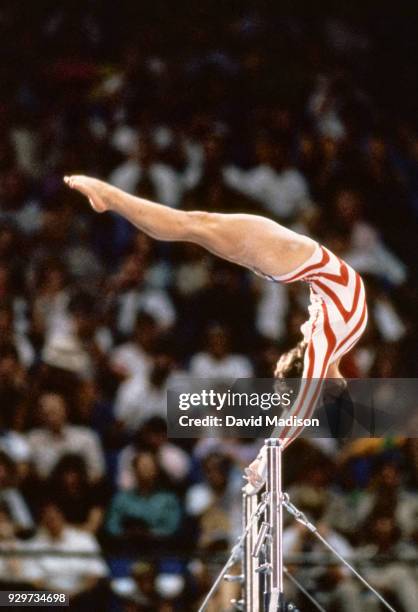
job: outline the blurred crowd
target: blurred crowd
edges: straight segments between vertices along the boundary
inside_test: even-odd
[[[208,1],[190,13],[158,1],[138,5],[65,1],[57,4],[6,2],[0,8],[2,51],[0,107],[0,508],[0,587],[46,588],[70,593],[73,608],[135,612],[194,610],[211,583],[219,561],[239,533],[242,471],[258,452],[259,441],[230,439],[169,440],[165,430],[166,388],[178,377],[270,377],[279,355],[300,340],[300,327],[307,317],[307,287],[269,283],[190,244],[155,243],[113,214],[95,216],[83,200],[63,187],[62,174],[81,173],[101,177],[126,190],[178,208],[263,214],[317,239],[351,264],[365,278],[370,316],[367,333],[342,364],[347,377],[415,377],[418,355],[416,234],[418,221],[418,134],[409,87],[414,70],[408,56],[415,41],[406,19],[348,15],[291,17],[243,1],[240,14],[227,7],[215,12]],[[315,520],[342,555],[356,555],[366,577],[402,612],[412,612],[417,601],[418,441],[400,438],[346,441],[297,440],[287,452],[285,481],[293,500]],[[291,571],[320,598],[327,609],[377,611],[374,601],[338,566],[318,560],[325,551],[290,521],[283,542]],[[223,585],[211,610],[230,610],[229,599],[238,595],[232,585]],[[387,28],[401,24],[403,32],[387,43]]]

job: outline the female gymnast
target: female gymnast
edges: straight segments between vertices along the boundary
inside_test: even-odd
[[[282,356],[277,365],[276,376],[280,374],[295,357],[303,358],[302,382],[297,398],[292,407],[291,414],[301,419],[311,418],[324,378],[342,378],[339,368],[340,360],[356,343],[364,331],[367,323],[367,310],[364,285],[359,275],[347,264],[326,248],[308,237],[297,233],[263,216],[244,214],[226,214],[177,210],[126,193],[100,180],[80,175],[64,177],[65,184],[85,195],[96,212],[113,211],[123,216],[138,228],[155,239],[166,241],[186,241],[198,244],[217,256],[245,267],[272,281],[287,283],[306,281],[310,287],[309,319],[302,325],[303,340],[296,349]],[[257,491],[264,482],[266,455],[264,447],[256,460],[245,470],[248,481]],[[301,432],[303,427],[285,427],[279,435],[285,449]]]

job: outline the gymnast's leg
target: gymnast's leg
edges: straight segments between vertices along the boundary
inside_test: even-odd
[[[316,244],[313,240],[290,230],[269,219],[257,215],[192,212],[178,210],[137,197],[128,194],[102,181],[88,177],[76,175],[63,179],[70,187],[79,191],[88,198],[94,210],[101,212],[111,210],[120,214],[145,233],[156,239],[166,241],[186,241],[196,243],[222,258],[270,276],[279,276],[292,270],[305,262],[315,250]]]

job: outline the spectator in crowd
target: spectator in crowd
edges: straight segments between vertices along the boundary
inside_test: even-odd
[[[180,257],[180,261],[174,272],[175,276],[175,289],[177,293],[177,297],[181,300],[179,310],[181,310],[182,298],[186,305],[188,299],[206,286],[209,280],[209,270],[207,254],[197,245],[190,243],[179,244]]]
[[[315,596],[323,606],[336,606],[338,610],[346,612],[363,609],[358,586],[346,569],[339,565],[331,566],[306,567],[302,565],[299,570],[293,570],[298,580],[305,584],[310,584],[310,588],[315,590]],[[285,562],[290,564],[292,556],[300,554],[326,552],[322,544],[303,525],[296,524],[285,528],[283,535],[283,553],[285,557]],[[353,553],[353,549],[344,538],[322,522],[318,527],[319,531],[342,557],[348,557]],[[292,592],[292,586],[287,580],[286,585],[288,594]]]
[[[150,363],[149,372],[145,378],[140,374],[132,377],[121,383],[116,394],[114,412],[117,426],[126,432],[133,433],[148,419],[156,416],[165,417],[166,413],[166,406],[167,390],[177,377],[182,375],[176,369],[176,363],[169,346],[163,339],[159,344],[154,344],[154,354]]]
[[[129,245],[128,252],[142,262],[142,266],[145,274],[145,281],[148,286],[165,290],[172,285],[172,277],[173,271],[172,264],[160,251],[156,242],[143,232],[137,231],[133,237],[132,243]]]
[[[88,477],[91,482],[100,481],[104,472],[104,460],[102,450],[97,435],[90,429],[69,424],[67,418],[67,409],[64,397],[56,393],[46,392],[39,397],[39,418],[40,426],[30,431],[28,435],[32,458],[38,472],[42,478],[48,477],[61,457],[66,453],[76,453],[85,459]]]
[[[143,313],[139,313],[137,317],[131,340],[120,345],[114,348],[111,355],[111,360],[112,368],[122,380],[135,376],[145,379],[149,372],[152,361],[152,354],[159,329],[156,321],[151,314]]]
[[[131,569],[131,577],[122,581],[118,580],[113,581],[112,587],[115,593],[119,595],[123,601],[127,602],[127,610],[135,610],[135,612],[162,612],[175,609],[189,609],[190,603],[190,596],[185,588],[185,581],[182,575],[158,573],[158,569],[155,564],[148,562],[136,562]]]
[[[166,420],[160,416],[154,416],[144,422],[136,434],[132,444],[125,447],[119,455],[119,461],[117,479],[117,483],[121,489],[130,489],[134,487],[135,481],[135,473],[133,467],[133,461],[137,453],[141,450],[147,449],[154,454],[159,464],[172,483],[178,485],[183,485],[191,468],[191,460],[188,453],[172,442],[168,441],[167,436],[167,427]]]
[[[63,514],[67,523],[71,526],[95,534],[100,528],[103,521],[106,502],[106,492],[103,485],[89,482],[85,460],[79,455],[66,454],[62,456],[54,468],[45,485],[45,489]]]
[[[204,478],[202,482],[191,486],[186,493],[185,508],[188,515],[196,520],[199,533],[199,546],[202,550],[209,551],[223,550],[239,531],[238,518],[239,513],[238,506],[240,502],[239,491],[242,485],[234,472],[234,467],[229,457],[214,452],[206,456],[202,463]]]
[[[126,542],[130,541],[140,545],[142,550],[153,550],[157,546],[168,542],[170,538],[174,536],[180,525],[181,515],[180,505],[177,496],[166,487],[163,473],[153,454],[148,451],[141,451],[133,458],[133,464],[136,482],[135,487],[127,491],[121,491],[116,494],[111,502],[106,524],[107,533],[116,538],[124,538]]]
[[[285,146],[264,135],[260,135],[256,142],[256,151],[257,165],[246,172],[233,167],[225,169],[225,180],[230,186],[259,201],[265,211],[282,221],[296,218],[299,213],[310,206],[308,186],[305,179],[298,169],[291,166]]]
[[[190,371],[191,375],[197,378],[216,378],[220,379],[237,378],[250,378],[253,372],[251,364],[245,356],[237,354],[231,352],[229,331],[221,325],[212,325],[207,331],[207,347],[206,351],[198,353],[192,358],[190,365]]]
[[[414,568],[401,562],[414,559],[415,548],[401,538],[401,531],[397,526],[395,517],[389,511],[382,514],[377,511],[372,513],[364,525],[363,540],[363,546],[359,551],[365,558],[373,560],[377,557],[384,558],[389,562],[379,568],[367,566],[364,569],[366,577],[375,588],[390,596],[395,596],[398,603],[401,607],[402,612],[407,612],[415,608],[418,595],[418,590]]]
[[[388,282],[394,285],[401,285],[406,279],[407,273],[406,266],[385,246],[374,227],[365,220],[363,211],[364,205],[359,193],[352,189],[341,189],[337,194],[335,200],[335,221],[337,228],[346,233],[347,247],[344,257],[348,263],[361,273],[366,273],[383,277]]]
[[[179,204],[187,183],[184,179],[187,172],[179,172],[161,158],[151,135],[142,135],[141,137],[133,136],[132,149],[128,159],[114,169],[109,177],[110,183],[132,192],[139,191],[151,199],[156,198],[176,208]],[[159,137],[156,133],[154,139]]]
[[[68,287],[68,274],[65,266],[59,261],[52,259],[43,262],[38,271],[35,286],[35,297],[33,301],[32,318],[32,324],[37,331],[43,336],[49,336],[60,331],[68,325],[69,314],[68,309],[70,298]]]
[[[95,332],[96,323],[89,313],[85,318],[82,312],[78,312],[76,317],[68,319],[68,324],[59,332],[47,337],[41,353],[42,362],[55,370],[71,373],[73,379],[77,382],[81,379],[90,379],[94,376],[99,374],[101,366],[106,363],[105,354],[97,339]]]
[[[69,526],[66,522],[63,514],[55,503],[46,500],[42,510],[40,528],[31,542],[31,549],[35,551],[40,550],[46,553],[37,558],[34,562],[36,566],[37,578],[44,589],[59,592],[67,593],[71,599],[71,609],[78,610],[88,610],[99,605],[106,606],[106,578],[108,574],[108,569],[101,556],[97,541],[92,534]]]
[[[186,316],[186,321],[179,319],[182,325],[181,330],[188,342],[184,348],[187,357],[202,348],[202,340],[210,327],[217,324],[223,327],[227,327],[233,347],[248,354],[253,348],[253,341],[256,334],[254,321],[256,304],[255,295],[249,283],[247,274],[237,267],[225,261],[212,259],[210,270],[209,282],[199,291],[190,296],[186,303],[185,314],[181,313],[179,317]]]
[[[108,291],[108,298],[116,310],[116,326],[119,333],[125,337],[132,334],[139,312],[144,312],[154,317],[160,326],[167,329],[174,323],[176,314],[170,298],[166,292],[148,285],[145,281],[145,271],[141,260],[134,254],[130,254],[122,261],[119,272],[110,280]]]
[[[359,525],[365,522],[369,516],[378,514],[393,515],[402,537],[410,538],[416,529],[418,518],[418,494],[413,491],[409,491],[402,487],[402,465],[394,458],[383,458],[378,459],[374,474],[368,489],[359,496],[357,504],[357,516]]]

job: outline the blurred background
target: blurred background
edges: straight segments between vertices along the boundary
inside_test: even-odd
[[[196,246],[152,242],[115,215],[95,216],[80,196],[63,188],[62,175],[79,172],[103,178],[124,189],[178,208],[260,213],[314,237],[348,261],[366,280],[370,317],[367,333],[342,364],[349,377],[414,377],[418,357],[417,228],[418,222],[417,13],[390,2],[366,2],[362,9],[325,2],[302,6],[286,2],[148,2],[72,1],[28,3],[4,0],[0,8],[0,577],[0,588],[43,588],[70,593],[73,610],[157,611],[195,611],[239,532],[241,473],[261,446],[256,440],[167,440],[164,421],[166,386],[177,376],[269,377],[280,354],[300,338],[299,328],[306,318],[307,287],[270,284],[239,268],[215,259]],[[315,520],[326,535],[401,612],[417,609],[418,440],[399,438],[341,442],[298,439],[286,453],[285,480],[292,499]],[[329,610],[377,612],[378,604],[291,521],[285,531],[285,555],[290,568]],[[210,610],[230,611],[234,587],[223,585]],[[287,585],[288,592],[305,612],[312,608]]]

